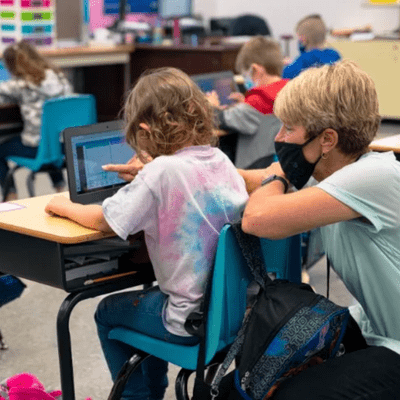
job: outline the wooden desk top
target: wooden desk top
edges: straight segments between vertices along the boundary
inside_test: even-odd
[[[375,140],[371,143],[369,147],[371,150],[384,152],[382,151],[392,151],[396,153],[400,153],[400,135],[395,135],[391,136],[385,137],[381,139]]]
[[[93,55],[126,53],[132,53],[135,48],[133,44],[125,44],[127,45],[105,46],[82,46],[59,48],[46,48],[40,49],[40,53],[47,57],[69,57],[82,56]]]
[[[55,47],[43,48],[39,49],[40,53],[47,57],[68,57],[83,56],[94,55],[109,54],[128,53],[132,53],[135,49],[134,44],[127,44],[123,45],[119,45],[111,46],[103,45],[81,46],[81,45],[70,47],[61,47],[59,48]],[[2,53],[0,51],[0,57],[2,57]]]
[[[11,202],[25,207],[17,210],[0,212],[0,229],[11,231],[64,244],[74,244],[115,236],[113,233],[109,234],[86,228],[74,222],[64,218],[48,215],[44,210],[45,206],[55,194],[40,196]],[[69,197],[68,191],[60,194],[67,197]]]

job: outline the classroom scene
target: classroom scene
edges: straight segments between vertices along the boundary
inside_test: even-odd
[[[0,0],[0,400],[400,400],[400,101],[396,98],[400,88],[400,0],[338,0],[334,2],[284,0],[280,2],[226,0]]]

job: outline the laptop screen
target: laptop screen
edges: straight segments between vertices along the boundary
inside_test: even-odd
[[[191,76],[192,80],[198,85],[203,92],[208,93],[206,92],[216,91],[219,97],[220,105],[229,105],[233,103],[229,96],[232,92],[238,92],[239,90],[234,80],[234,76],[233,72],[229,71],[222,71],[220,72],[198,75]]]
[[[79,203],[86,204],[100,202],[113,194],[127,182],[120,178],[117,173],[104,171],[101,167],[106,164],[124,164],[134,155],[134,151],[126,142],[124,133],[122,129],[120,121],[114,121],[109,123],[103,123],[65,129],[64,135],[67,169],[68,178],[71,200]]]

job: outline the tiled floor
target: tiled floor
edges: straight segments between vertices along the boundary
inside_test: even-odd
[[[57,350],[56,345],[56,321],[58,309],[66,294],[61,290],[31,282],[27,282],[28,288],[22,297],[0,309],[0,326],[10,350],[0,352],[0,381],[9,376],[20,372],[27,371],[37,375],[49,390],[60,388]],[[76,389],[76,400],[82,400],[90,396],[94,400],[103,400],[107,399],[111,383],[98,341],[93,318],[93,314],[99,298],[87,300],[78,304],[72,313],[70,324],[72,340]],[[310,269],[310,282],[317,292],[326,294],[326,267],[325,260],[323,259]],[[334,274],[331,278],[331,299],[340,304],[345,305],[351,304],[353,300],[338,278]],[[45,194],[52,192],[48,177],[44,174],[39,175],[36,184],[37,195]],[[378,136],[400,133],[400,122],[384,122]],[[25,182],[26,174],[25,170],[19,170],[16,176],[17,187],[21,197],[27,197]],[[178,370],[175,366],[171,366],[169,375],[171,383],[167,393],[166,400],[175,399],[173,383]]]

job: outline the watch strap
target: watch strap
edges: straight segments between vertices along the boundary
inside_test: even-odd
[[[261,186],[265,186],[264,185],[274,181],[277,180],[283,183],[284,187],[284,193],[287,193],[289,186],[288,181],[282,177],[277,175],[273,175],[268,177],[262,181]]]

